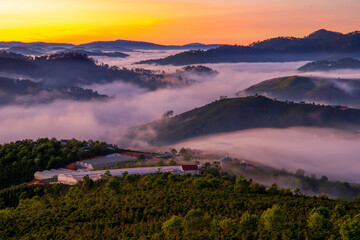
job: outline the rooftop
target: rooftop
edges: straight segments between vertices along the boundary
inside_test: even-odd
[[[185,171],[197,171],[198,170],[198,166],[196,165],[183,165],[181,166],[184,172]]]

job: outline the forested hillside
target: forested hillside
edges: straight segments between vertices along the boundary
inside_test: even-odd
[[[215,169],[203,170],[203,177],[185,175],[179,176],[168,173],[139,176],[135,175],[125,175],[121,177],[104,176],[102,180],[94,182],[88,178],[74,186],[56,185],[36,188],[21,186],[0,191],[0,203],[4,209],[0,211],[0,239],[6,239],[157,239],[307,239],[357,239],[360,234],[360,201],[357,197],[354,201],[330,200],[324,195],[317,197],[306,197],[299,192],[293,193],[287,189],[280,189],[275,185],[267,189],[253,182],[227,175]],[[11,208],[6,207],[15,202]]]

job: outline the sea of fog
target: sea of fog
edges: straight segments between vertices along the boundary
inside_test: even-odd
[[[115,97],[108,101],[101,101],[79,102],[67,100],[57,101],[47,104],[28,106],[5,106],[0,108],[0,143],[4,143],[27,138],[34,139],[42,137],[55,137],[59,139],[70,139],[68,138],[103,140],[116,144],[121,143],[120,147],[131,147],[133,141],[123,141],[121,131],[129,127],[149,122],[160,118],[165,111],[172,110],[177,114],[201,106],[218,99],[222,96],[234,97],[235,93],[261,81],[273,78],[301,74],[295,70],[307,62],[288,62],[286,63],[233,63],[203,64],[220,72],[216,77],[195,77],[196,83],[183,88],[170,88],[148,91],[127,83],[119,82],[110,84],[86,86],[104,94]],[[236,133],[230,136],[214,137],[206,141],[207,145],[202,145],[201,141],[189,142],[189,147],[198,148],[216,147],[230,153],[279,168],[285,167],[291,169],[302,168],[307,171],[360,182],[360,178],[357,173],[360,167],[356,162],[360,157],[359,143],[357,139],[333,140],[326,137],[316,137],[325,134],[317,134],[318,129],[284,131],[275,129],[271,130],[254,130]],[[133,65],[136,61],[167,56],[179,51],[143,51],[131,53],[129,58],[119,58],[97,57],[97,61],[128,68],[136,67],[149,69],[164,70],[170,72],[180,68],[175,66]],[[323,73],[307,73],[301,75],[349,78],[360,78],[360,73],[355,71]],[[146,141],[139,140],[142,146],[137,147],[146,147]],[[331,136],[332,130],[325,130],[327,135]]]
[[[83,102],[67,100],[60,100],[47,104],[26,106],[5,106],[0,108],[0,143],[8,142],[26,138],[53,137],[60,138],[95,139],[106,140],[110,142],[115,141],[112,137],[119,129],[146,123],[160,118],[165,111],[172,110],[177,114],[201,106],[218,99],[222,96],[234,97],[235,93],[254,84],[270,78],[297,74],[296,69],[305,63],[303,62],[292,62],[288,63],[242,63],[220,64],[207,64],[220,73],[214,78],[204,77],[194,77],[197,83],[181,88],[169,88],[149,91],[121,81],[109,84],[86,86],[104,94],[115,97],[108,101],[95,101]],[[166,66],[140,66],[131,64],[142,59],[146,59],[160,57],[175,53],[177,51],[147,51],[131,53],[129,58],[117,58],[97,57],[98,61],[121,67],[143,67],[149,69],[163,69],[167,71],[174,71],[180,67]]]
[[[329,179],[360,183],[360,137],[355,133],[345,132],[338,130],[323,128],[290,128],[288,129],[262,129],[239,131],[230,133],[218,134],[188,140],[172,146],[179,150],[181,147],[190,148],[201,149],[209,153],[220,153],[231,157],[253,161],[280,169],[284,168],[288,171],[294,172],[298,169],[305,169],[306,175],[315,174],[319,179],[322,175],[326,175]]]

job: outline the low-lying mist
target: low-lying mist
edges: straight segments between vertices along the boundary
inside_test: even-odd
[[[63,138],[94,139],[104,140],[114,143],[121,143],[121,147],[131,147],[133,143],[121,141],[121,129],[146,123],[160,118],[165,111],[173,110],[175,115],[209,103],[223,96],[233,97],[238,89],[242,89],[266,79],[274,77],[294,74],[295,70],[304,63],[240,63],[236,64],[214,64],[209,66],[220,73],[214,77],[194,76],[196,83],[180,88],[167,88],[154,91],[147,91],[129,83],[117,82],[109,84],[85,86],[103,94],[107,94],[115,97],[106,101],[97,101],[79,102],[68,100],[58,100],[49,104],[33,105],[29,107],[15,106],[0,107],[0,143],[18,140],[26,138],[50,137]],[[160,67],[152,66],[158,69]]]
[[[185,87],[159,89],[155,91],[148,91],[128,83],[119,82],[86,86],[99,92],[114,97],[105,101],[97,101],[79,102],[68,100],[58,100],[48,104],[44,104],[28,106],[5,106],[0,108],[0,143],[8,142],[28,138],[35,139],[41,137],[72,138],[102,140],[119,145],[119,147],[148,147],[147,136],[157,134],[151,129],[146,132],[133,135],[128,135],[126,128],[150,122],[160,118],[165,111],[173,110],[175,115],[216,100],[221,96],[235,97],[235,93],[261,81],[277,77],[300,74],[296,69],[306,62],[291,62],[287,63],[233,63],[205,64],[220,73],[214,77],[194,76],[196,82]],[[308,173],[314,173],[319,176],[324,175],[334,179],[360,182],[358,175],[360,165],[356,164],[360,156],[359,139],[340,131],[310,128],[304,129],[295,128],[286,130],[272,129],[252,130],[208,137],[189,141],[178,145],[194,148],[205,149],[216,149],[243,158],[266,164],[278,168],[285,168],[291,171],[301,168],[305,169]],[[146,53],[139,53],[126,59],[128,65],[120,61],[116,63],[116,58],[111,58],[111,62],[106,62],[107,57],[100,59],[111,65],[126,66],[143,58]],[[320,76],[360,78],[360,73],[346,71],[326,73]],[[136,67],[159,70],[174,71],[180,67],[168,66],[142,66],[136,65]],[[304,75],[316,75],[316,73],[300,73]],[[162,52],[153,54],[166,54]]]
[[[298,72],[298,75],[305,76],[322,77],[331,78],[350,79],[360,79],[360,72],[359,70],[355,70],[345,69],[343,70],[337,70],[324,72],[320,71],[314,72]]]
[[[178,148],[185,147],[200,149],[205,151],[225,154],[235,158],[245,159],[263,164],[279,169],[283,168],[294,173],[298,169],[305,169],[306,175],[315,174],[318,178],[324,175],[333,180],[339,180],[360,183],[360,166],[359,162],[360,156],[360,138],[356,132],[352,133],[332,129],[318,128],[290,128],[288,129],[258,129],[211,135],[204,137],[196,138],[176,144],[174,147]]]

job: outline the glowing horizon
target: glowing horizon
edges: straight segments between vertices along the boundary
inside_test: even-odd
[[[360,0],[345,0],[341,3],[336,0],[320,0],[316,2],[308,0],[297,2],[278,0],[268,0],[248,1],[226,0],[221,2],[214,0],[128,0],[122,1],[110,0],[14,0],[7,2],[0,0],[0,41],[45,42],[56,42],[77,44],[98,41],[107,41],[121,39],[125,40],[146,41],[161,44],[185,44],[195,42],[211,44],[247,44],[256,41],[278,36],[289,36],[302,37],[314,31],[322,28],[345,33],[359,30],[360,14]]]

